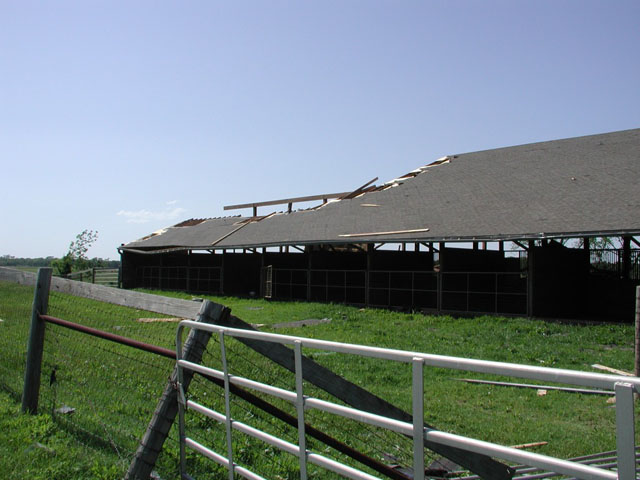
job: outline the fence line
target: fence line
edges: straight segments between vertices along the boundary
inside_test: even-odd
[[[628,455],[624,453],[629,445],[634,445],[633,419],[629,421],[627,412],[630,408],[633,416],[632,392],[640,387],[640,379],[538,367],[531,367],[524,365],[479,361],[468,359],[424,354],[417,352],[404,352],[401,360],[397,357],[388,359],[413,363],[417,358],[426,365],[512,375],[534,375],[520,378],[532,378],[553,382],[570,383],[575,380],[577,385],[596,386],[594,382],[598,383],[598,388],[614,387],[618,396],[617,423],[620,433],[618,437],[618,448],[623,454],[619,455],[619,475],[612,477],[603,476],[597,472],[596,476],[591,476],[590,470],[582,471],[587,475],[581,478],[635,478],[635,459],[633,469],[634,477],[630,476],[631,462]],[[119,291],[88,283],[84,284],[54,277],[52,281],[52,291],[67,293],[90,299],[177,316],[181,318],[194,318],[202,303],[128,291]],[[36,275],[11,269],[0,268],[0,280],[15,279],[17,283],[35,285]],[[488,449],[497,456],[508,455],[507,459],[521,459],[521,457],[514,457],[515,453],[498,446],[492,446],[483,442],[476,442],[468,446],[473,451],[487,453]],[[457,446],[466,439],[431,430],[426,430],[425,438],[434,442]],[[301,347],[327,349],[328,345],[316,340],[302,339],[298,337],[275,336],[293,339],[291,345]],[[357,348],[355,353],[376,358],[385,349],[348,345]],[[323,409],[324,402],[297,394],[294,402],[303,399],[307,407]],[[410,433],[409,428],[415,429],[415,424],[397,425],[404,433]],[[235,336],[251,339],[254,333],[243,330]],[[234,329],[226,328],[225,334],[232,336]],[[227,374],[228,381],[239,381],[241,377],[232,378]],[[354,411],[354,415],[361,417],[363,413]],[[569,378],[577,373],[579,377]],[[182,322],[186,325],[193,326],[188,322]],[[302,448],[298,450],[304,452],[306,448]],[[40,315],[41,319],[50,320]],[[270,335],[262,333],[257,335]]]
[[[182,318],[195,319],[200,307],[200,302],[186,300],[126,290],[117,289],[95,284],[75,281],[58,277],[51,277],[51,291],[68,294],[75,296],[112,304],[134,308]],[[0,267],[0,281],[6,281],[28,286],[36,286],[36,274],[5,267]]]
[[[121,268],[92,267],[84,270],[70,273],[64,276],[66,278],[82,282],[86,282],[115,287],[120,287],[120,282]]]
[[[479,312],[512,315],[528,315],[528,294],[526,278],[519,272],[444,272],[413,270],[365,270],[359,269],[345,270],[280,268],[266,266],[265,270],[271,268],[271,297],[285,299],[303,299],[322,302],[333,301],[376,307],[398,307],[410,305],[414,308],[423,308],[445,312]]]

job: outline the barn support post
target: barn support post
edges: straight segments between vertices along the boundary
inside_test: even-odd
[[[312,261],[312,257],[313,251],[312,247],[307,248],[307,272],[306,278],[307,282],[306,289],[306,297],[307,301],[311,301],[311,283]]]
[[[38,316],[47,313],[52,271],[52,268],[40,268],[38,271],[34,293],[34,297],[32,309],[31,322],[27,348],[27,360],[26,364],[22,400],[22,412],[27,413],[36,414],[38,409],[39,393],[41,377],[41,370],[44,344],[45,328],[45,322]]]
[[[622,277],[626,280],[630,279],[631,275],[631,246],[630,248],[631,241],[631,237],[626,235],[623,239],[623,259],[622,263],[623,267]]]
[[[224,278],[225,264],[225,260],[226,250],[223,249],[222,252],[220,270],[220,294],[224,294]]]
[[[442,280],[443,260],[446,255],[444,253],[444,248],[445,244],[438,242],[436,247],[438,252],[438,267],[436,271],[437,281],[437,310],[439,314],[442,311],[443,307],[442,299],[443,295],[443,284]]]
[[[186,255],[187,253],[187,257],[186,278],[186,291],[190,291],[191,290],[190,286],[191,282],[191,277],[192,261],[191,263],[192,256],[192,252],[191,250],[187,250]]]
[[[259,283],[259,288],[258,290],[260,299],[265,297],[265,279],[266,281],[265,274],[265,258],[264,247],[261,254],[259,252],[260,258]],[[256,254],[258,251],[256,248]]]
[[[125,480],[148,480],[151,474],[166,439],[178,413],[178,392],[177,388],[178,376],[177,368],[175,366],[173,371],[156,407],[151,420],[125,476]],[[211,336],[211,332],[193,329],[184,344],[183,359],[187,361],[199,364]],[[206,323],[216,323],[228,316],[230,310],[221,305],[205,300],[197,314],[196,321]],[[193,377],[194,372],[188,369],[183,372],[182,390],[186,392]]]
[[[365,305],[367,308],[370,304],[370,274],[372,267],[372,257],[375,251],[374,244],[367,244],[366,249],[366,261],[365,284]]]
[[[535,245],[533,240],[529,240],[528,244],[527,255],[527,316],[532,318],[534,311],[533,313],[534,281],[534,265]]]

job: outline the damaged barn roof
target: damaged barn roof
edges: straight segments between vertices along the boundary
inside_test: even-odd
[[[252,217],[230,217],[184,222],[143,239],[125,245],[120,249],[153,250],[173,248],[192,249],[235,248],[290,245],[383,242],[503,240],[569,236],[640,234],[640,129],[631,130],[447,156],[379,186],[368,184],[353,192],[337,195],[316,208]],[[274,202],[244,205],[260,205],[262,209]]]

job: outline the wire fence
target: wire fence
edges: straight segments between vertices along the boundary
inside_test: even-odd
[[[174,366],[173,360],[95,337],[47,322],[43,355],[39,410],[50,414],[56,423],[89,447],[110,455],[123,476],[129,466]],[[52,290],[49,296],[48,315],[171,350],[175,350],[175,330],[179,318],[84,298]],[[0,350],[2,354],[0,365],[0,386],[18,400],[22,391],[34,287],[0,281],[1,300],[0,305]],[[382,463],[411,464],[412,442],[403,436],[311,411],[306,420],[314,428]],[[300,475],[298,459],[249,437],[237,436],[234,440],[234,458],[267,478],[295,479]],[[227,347],[228,362],[233,373],[289,390],[295,383],[294,375],[237,341],[231,341]],[[280,417],[235,395],[232,399],[232,411],[235,418],[293,443],[297,442],[297,429],[282,419],[282,415],[296,419],[295,408],[287,402],[271,401],[270,407],[281,412]],[[154,470],[161,479],[179,478],[179,445],[177,428],[173,427]],[[193,439],[209,445],[224,445],[224,426],[194,415],[188,419],[187,427]],[[224,390],[205,378],[196,376],[189,390],[189,397],[224,412]],[[198,478],[220,478],[224,470],[194,453],[188,456],[189,471]],[[334,457],[347,464],[358,465],[356,461],[312,437],[308,442],[311,449]],[[205,365],[221,365],[220,345],[215,335],[209,342],[203,358]],[[310,468],[310,478],[340,478],[324,470]],[[305,390],[315,397],[328,399],[328,394],[306,383]]]
[[[26,359],[26,347],[29,330],[29,322],[33,299],[33,287],[26,286],[0,280],[0,352],[2,352],[2,360],[0,364],[0,388],[11,394],[18,401],[22,392]]]
[[[129,466],[174,366],[172,359],[93,337],[47,322],[40,392],[40,410],[51,414],[59,426],[73,434],[84,444],[110,456],[122,476]],[[175,350],[175,334],[179,314],[166,315],[89,299],[52,289],[47,313],[52,316],[171,350]],[[33,297],[33,287],[0,280],[0,387],[19,399],[22,390],[27,342]],[[401,467],[412,464],[413,446],[411,440],[395,433],[310,410],[304,417],[311,426],[376,461]],[[401,409],[411,412],[410,397],[397,396],[398,386],[410,384],[411,370],[390,372],[383,370],[377,360],[364,358],[347,361],[339,352],[326,355],[313,350],[303,353],[318,363],[353,382],[368,387],[371,379],[383,377],[388,385],[375,387],[372,393],[382,398],[389,399]],[[233,441],[234,459],[266,478],[283,479],[299,478],[299,465],[297,459],[250,438],[238,434]],[[295,406],[272,398],[270,411],[235,393],[232,397],[232,417],[292,443],[297,443],[297,429],[282,418],[296,416]],[[233,374],[289,390],[294,389],[295,376],[237,340],[230,339],[226,345],[229,370]],[[190,438],[224,451],[225,427],[196,414],[186,418]],[[219,411],[225,411],[223,390],[207,378],[196,376],[188,391],[189,398]],[[176,427],[170,433],[156,467],[159,478],[179,478],[179,445]],[[188,471],[196,478],[225,478],[226,471],[194,453],[188,456]],[[367,471],[341,450],[311,436],[307,441],[310,449]],[[202,360],[203,365],[221,369],[220,343],[214,335],[209,342]],[[305,381],[304,393],[317,398],[336,401],[325,392]],[[437,471],[438,455],[426,451],[425,465]],[[310,468],[310,478],[339,478],[330,473]],[[117,298],[135,294],[109,289]],[[98,288],[83,283],[83,288]],[[274,415],[273,407],[283,414]]]

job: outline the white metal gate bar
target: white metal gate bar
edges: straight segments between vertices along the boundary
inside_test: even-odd
[[[559,383],[563,383],[596,388],[613,390],[617,382],[624,381],[632,385],[637,392],[640,388],[640,378],[580,371],[474,359],[431,354],[343,343],[233,328],[207,324],[202,325],[190,320],[185,320],[180,323],[178,328],[185,327],[202,329],[214,332],[222,330],[234,337],[266,341],[288,345],[294,345],[296,341],[300,341],[303,347],[376,358],[407,363],[411,363],[414,358],[423,358],[425,365],[450,369],[470,371]]]
[[[315,462],[317,455],[300,448],[305,445],[304,434],[304,408],[314,408],[412,436],[414,440],[414,471],[417,478],[424,479],[424,439],[434,442],[583,479],[594,480],[635,480],[635,440],[633,395],[640,385],[640,378],[577,371],[436,355],[334,342],[223,327],[185,320],[180,323],[177,332],[177,362],[179,375],[183,367],[225,380],[225,395],[232,383],[282,398],[295,404],[302,424],[302,430],[299,425],[299,445],[292,449],[282,449],[300,456],[301,476],[306,473],[306,461]],[[616,429],[618,461],[618,472],[512,448],[431,429],[424,429],[423,392],[423,365],[493,374],[614,390],[616,394]],[[377,415],[314,398],[304,396],[302,389],[302,347],[370,357],[412,364],[413,372],[412,398],[414,415],[412,424]],[[229,374],[224,362],[223,372],[181,360],[181,348],[182,330],[187,327],[219,332],[222,344],[226,336],[247,338],[290,345],[294,346],[296,385],[296,392],[291,392],[258,382]],[[236,422],[232,421],[228,409],[224,421],[232,428],[236,428]],[[356,470],[358,476],[344,475],[350,478],[377,478]],[[267,434],[260,432],[257,437],[266,441]],[[181,442],[184,429],[181,425]],[[337,462],[322,458],[332,464]]]
[[[270,445],[296,456],[300,457],[300,448],[296,445],[269,434],[261,431],[239,421],[233,421],[232,424],[233,429],[257,439],[259,439]],[[307,452],[307,458],[309,462],[325,468],[346,477],[356,480],[379,480],[378,478],[334,461],[321,455]],[[226,416],[195,402],[189,400],[186,403],[187,407],[223,424],[226,423]],[[188,438],[184,440],[192,447],[223,466],[228,467],[229,463],[227,458],[223,457],[193,440]],[[247,478],[263,478],[257,475],[240,466],[236,465],[235,472]]]
[[[596,465],[600,468],[613,468],[617,467],[617,461],[616,450],[589,455],[571,458],[571,462],[577,462],[586,465]],[[514,475],[514,480],[531,480],[542,479],[559,476],[559,474],[552,472],[546,472],[539,468],[520,465],[515,467],[516,471]],[[456,480],[481,480],[479,476],[475,475],[460,477],[456,477]],[[640,460],[640,455],[636,446],[636,466]]]
[[[305,419],[304,415],[305,401],[303,390],[303,387],[301,342],[297,341],[294,345],[295,359],[296,400],[296,406],[298,421],[298,431],[300,474],[300,480],[307,480],[307,455],[305,429]]]
[[[635,478],[636,473],[635,450],[635,424],[632,418],[630,423],[626,412],[630,411],[633,412],[634,406],[634,390],[631,384],[624,382],[615,383],[616,405],[617,441],[617,448],[619,457],[618,462],[618,472],[621,478]],[[628,446],[632,447],[632,455],[627,455]],[[624,452],[621,456],[621,451]]]
[[[234,480],[234,472],[235,466],[233,462],[232,431],[232,418],[230,406],[230,391],[228,367],[226,358],[225,333],[222,329],[219,333],[219,340],[221,352],[221,360],[223,367],[224,391],[224,398],[226,415],[224,423],[225,423],[226,432],[228,469],[229,480]]]
[[[412,396],[413,432],[412,430],[413,442],[414,474],[414,480],[424,480],[424,386],[423,367],[424,363],[421,358],[414,358],[412,368]]]

